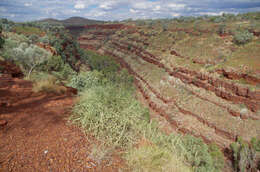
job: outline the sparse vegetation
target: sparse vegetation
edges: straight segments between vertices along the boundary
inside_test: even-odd
[[[241,45],[245,44],[251,41],[253,37],[253,34],[251,33],[247,30],[243,31],[237,31],[234,36],[234,40],[233,40],[236,44]]]
[[[250,145],[241,139],[243,138],[238,138],[237,142],[232,143],[230,146],[231,149],[233,154],[234,161],[233,163],[235,171],[241,172],[252,171],[257,171],[258,165],[259,162],[257,162],[256,155],[259,150],[259,145],[260,141],[257,141],[254,137],[251,141],[251,145]]]
[[[87,73],[82,73],[77,77],[72,79],[72,86],[82,91],[80,100],[74,108],[74,114],[71,119],[99,139],[108,149],[115,148],[120,148],[127,151],[126,158],[129,165],[134,171],[151,170],[168,171],[176,169],[181,169],[190,170],[186,166],[180,163],[181,159],[175,157],[179,154],[191,165],[195,171],[208,171],[206,170],[218,171],[223,167],[221,163],[223,163],[222,156],[217,154],[222,154],[215,149],[210,153],[207,145],[200,140],[193,137],[178,138],[178,136],[167,136],[160,131],[156,123],[149,123],[150,120],[148,111],[141,106],[133,96],[133,92],[134,90],[131,83],[131,79],[126,81],[125,78],[127,78],[126,74],[123,70],[122,74],[117,74],[113,67],[108,67],[105,71],[112,75],[104,75],[101,73],[96,71]],[[152,143],[155,147],[136,148],[134,147],[143,137]],[[147,159],[147,162],[140,162],[138,166],[133,166],[139,159],[134,155],[142,156],[137,151],[145,152],[143,156],[151,155],[151,159]],[[174,167],[167,162],[166,159],[173,161],[178,165]],[[97,58],[97,56],[91,56],[90,54],[89,58]],[[103,60],[108,60],[108,57],[104,57]],[[113,72],[108,72],[107,69],[111,69]],[[99,64],[95,66],[99,69]]]
[[[191,171],[191,169],[181,163],[180,159],[179,159],[165,148],[156,146],[157,145],[143,145],[145,146],[141,146],[138,148],[134,148],[130,150],[131,151],[127,153],[126,158],[126,159],[128,163],[131,168],[130,169],[134,172],[170,172],[174,171],[187,172]]]
[[[5,42],[5,41],[2,35],[2,28],[0,24],[0,49],[4,47],[3,46]]]
[[[91,51],[84,51],[63,26],[60,22],[53,24],[42,22],[14,23],[7,20],[0,19],[0,55],[3,59],[16,63],[33,83],[33,91],[37,93],[65,94],[72,87],[78,90],[79,95],[71,115],[70,120],[96,139],[97,143],[89,153],[89,157],[101,164],[115,154],[120,155],[126,163],[124,171],[149,172],[171,171],[220,172],[225,166],[224,156],[217,144],[207,144],[201,139],[193,136],[201,136],[213,142],[219,138],[225,146],[230,145],[233,135],[238,135],[243,124],[241,135],[245,136],[246,132],[252,129],[250,136],[258,136],[256,128],[249,128],[258,123],[256,114],[251,108],[255,108],[258,104],[257,100],[259,84],[254,85],[259,75],[253,72],[258,70],[259,58],[259,23],[259,15],[253,13],[237,15],[225,14],[217,16],[183,17],[171,19],[137,20],[129,19],[119,23],[124,23],[127,27],[120,29],[105,30],[103,35],[100,31],[98,37],[93,34],[81,40],[91,44],[92,39],[102,53],[114,54],[116,58],[128,64],[130,69],[136,72],[136,76],[130,75],[126,69],[121,69],[118,62],[106,55],[99,55]],[[257,138],[252,139],[250,144],[240,138],[236,142],[231,144],[230,148],[232,152],[234,169],[239,172],[254,171],[260,168],[258,160],[260,148],[260,142]],[[139,96],[134,85],[138,80],[143,88],[142,97],[157,114],[169,123],[165,125],[187,134],[183,135],[174,133],[169,134],[168,130],[160,126],[160,120],[151,118],[149,110],[142,105],[137,98]],[[250,68],[251,73],[228,73],[223,70],[230,66],[236,68]],[[251,77],[253,84],[249,82],[238,83],[236,77]],[[240,107],[237,102],[232,102],[233,96],[238,101],[246,99],[245,107]],[[119,46],[113,45],[112,41],[118,41]],[[252,97],[253,107],[248,106]],[[203,109],[198,108],[198,104],[202,104]],[[81,70],[84,65],[87,69]]]

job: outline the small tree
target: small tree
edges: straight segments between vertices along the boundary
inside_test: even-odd
[[[31,45],[31,46],[24,49],[21,48],[24,46],[19,46],[18,48],[14,48],[13,51],[14,55],[14,60],[20,63],[24,69],[28,72],[28,77],[30,77],[31,72],[39,65],[45,62],[51,55],[50,53],[43,49],[35,45]]]
[[[27,63],[30,69],[29,70],[28,76],[29,78],[31,73],[34,69],[34,68],[42,63],[47,60],[47,57],[50,56],[50,53],[49,53],[43,49],[38,47],[38,46],[33,45],[33,46],[28,47],[25,52],[25,59],[24,59]]]

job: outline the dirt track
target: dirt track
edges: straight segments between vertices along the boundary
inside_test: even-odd
[[[74,96],[70,93],[66,93],[65,95],[58,95],[32,92],[32,83],[21,79],[13,78],[7,75],[2,75],[0,78],[0,171],[13,171],[17,172],[24,171],[82,171],[117,171],[119,163],[114,160],[108,167],[105,162],[98,164],[90,158],[91,147],[94,143],[94,141],[88,137],[76,127],[69,124],[67,119],[71,111],[71,108],[75,100]]]

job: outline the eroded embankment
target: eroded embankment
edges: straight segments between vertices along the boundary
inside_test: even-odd
[[[182,108],[178,105],[174,99],[167,99],[165,98],[145,81],[145,80],[132,69],[128,63],[127,63],[121,58],[110,52],[106,50],[105,54],[115,58],[114,59],[121,64],[121,66],[127,69],[128,69],[129,73],[133,75],[135,78],[135,83],[137,87],[147,101],[147,102],[152,109],[159,114],[167,119],[167,120],[174,128],[183,133],[188,134],[186,133],[191,134],[197,137],[201,137],[207,143],[216,142],[221,146],[225,146],[231,142],[235,140],[235,136],[215,126],[197,115],[189,111]],[[218,143],[218,141],[213,139],[213,140],[206,137],[201,133],[199,132],[195,132],[187,127],[181,125],[179,121],[172,118],[172,114],[166,110],[165,105],[164,107],[159,105],[154,101],[152,100],[151,96],[154,96],[162,102],[167,106],[168,105],[175,106],[182,115],[186,115],[191,116],[196,119],[198,123],[202,123],[198,125],[204,125],[203,127],[207,126],[208,127],[215,131],[215,134],[220,136],[215,136],[215,138],[222,137],[224,137],[220,140],[225,140],[225,142],[220,142]],[[147,88],[147,90],[144,89]]]
[[[260,102],[259,104],[260,96],[260,91],[253,91],[249,90],[249,88],[226,81],[195,71],[190,70],[185,68],[177,67],[173,67],[169,68],[159,61],[160,60],[149,53],[128,43],[117,40],[116,41],[112,41],[112,45],[113,44],[122,50],[130,51],[136,55],[144,60],[157,66],[163,69],[169,73],[169,75],[176,77],[180,79],[184,82],[188,84],[192,84],[198,87],[206,89],[208,91],[212,91],[218,96],[229,101],[240,104],[244,104],[253,112],[257,112],[260,108]],[[127,48],[131,45],[131,49]]]
[[[260,98],[259,94],[259,90],[251,90],[245,86],[229,81],[236,78],[226,77],[222,78],[216,77],[215,73],[220,72],[208,73],[203,73],[182,67],[178,67],[165,63],[161,57],[157,57],[142,48],[135,45],[136,39],[130,38],[124,41],[118,39],[118,36],[114,36],[109,29],[101,28],[104,30],[98,30],[96,37],[94,32],[90,30],[86,34],[81,36],[80,40],[82,48],[91,49],[106,54],[114,58],[134,76],[136,86],[147,102],[151,109],[152,109],[162,116],[178,131],[191,134],[195,136],[203,138],[206,143],[214,142],[223,147],[227,147],[241,132],[244,137],[251,128],[253,132],[248,133],[247,141],[252,136],[258,137],[256,129],[252,127],[246,130],[244,127],[255,125],[259,119],[256,112],[260,109],[259,102]],[[150,66],[152,70],[159,70],[164,71],[165,76],[159,79],[168,83],[170,88],[168,88],[173,90],[180,86],[184,88],[187,93],[191,94],[194,102],[197,103],[202,102],[201,106],[207,105],[199,110],[193,110],[191,105],[183,103],[183,99],[180,97],[182,93],[178,93],[178,95],[169,97],[166,92],[163,92],[150,79],[145,76],[149,73]],[[218,119],[216,111],[212,114],[206,108],[212,108],[224,114]],[[254,82],[258,82],[257,78],[248,76],[249,80],[253,86]],[[184,56],[175,51],[171,55],[183,58],[190,58]],[[247,109],[246,114],[241,110],[241,104],[246,105]],[[142,44],[150,45],[144,40],[137,40]],[[135,32],[131,28],[129,32]],[[99,32],[104,32],[101,35]],[[91,47],[93,44],[95,48]],[[125,29],[124,32],[129,30]],[[138,68],[136,65],[138,62]]]

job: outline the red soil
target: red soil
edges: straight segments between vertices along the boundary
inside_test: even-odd
[[[97,144],[94,138],[88,137],[76,127],[68,124],[67,119],[71,112],[71,109],[75,101],[72,91],[68,89],[67,93],[63,95],[59,95],[42,93],[32,93],[32,83],[21,79],[13,78],[9,75],[5,74],[0,76],[0,171],[87,171],[118,171],[119,165],[122,164],[120,159],[114,157],[110,160],[103,161],[99,164],[90,158],[91,149],[91,145]]]
[[[13,77],[15,77],[19,78],[24,76],[22,72],[19,67],[12,63],[11,62],[3,61],[0,60],[0,72],[4,74],[9,74]]]

